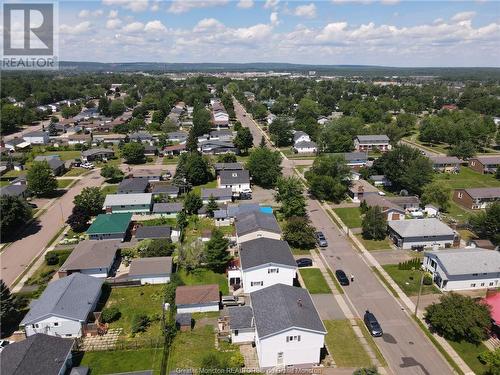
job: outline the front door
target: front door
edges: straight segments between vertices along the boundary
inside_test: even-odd
[[[278,352],[277,357],[277,365],[279,366],[283,365],[284,359],[284,353],[282,352]]]

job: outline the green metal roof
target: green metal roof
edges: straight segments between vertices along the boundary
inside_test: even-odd
[[[113,214],[102,214],[98,215],[87,231],[86,234],[93,234],[116,233],[122,233],[126,232],[132,217],[132,213],[115,213]]]

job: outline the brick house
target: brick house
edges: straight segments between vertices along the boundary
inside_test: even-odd
[[[469,167],[474,170],[480,173],[495,173],[497,169],[500,165],[500,156],[476,156],[476,157],[469,159]]]
[[[453,200],[462,206],[471,209],[484,209],[490,204],[496,201],[500,200],[500,188],[470,188],[468,189],[456,189],[453,194]]]

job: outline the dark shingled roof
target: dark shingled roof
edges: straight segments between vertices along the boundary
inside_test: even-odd
[[[136,177],[134,178],[130,178],[122,180],[119,185],[118,188],[117,192],[118,194],[129,193],[144,193],[148,187],[148,183],[149,183],[147,178],[140,178]]]
[[[176,288],[176,296],[175,301],[176,305],[183,305],[198,304],[214,302],[218,302],[220,298],[219,295],[219,288],[218,284],[210,284],[208,285],[200,285],[180,286]]]
[[[202,188],[201,191],[201,198],[204,199],[209,199],[212,195],[215,199],[226,198],[232,198],[232,189],[230,188]]]
[[[253,310],[256,329],[260,338],[275,334],[279,332],[293,328],[305,329],[320,332],[326,334],[326,330],[317,311],[307,290],[302,288],[280,284],[276,284],[250,293],[251,303]]]
[[[183,208],[183,207],[182,203],[154,203],[153,208],[153,213],[175,213],[180,212]]]
[[[232,162],[234,163],[215,163],[215,169],[216,171],[227,170],[242,170],[244,169],[242,164],[237,162]]]
[[[237,307],[228,307],[228,313],[230,320],[230,327],[232,330],[252,328],[253,326],[253,311],[251,306],[241,306]]]
[[[244,183],[249,183],[250,181],[249,171],[247,170],[241,169],[243,170],[223,170],[219,172],[220,183],[223,185],[239,184]]]
[[[3,196],[13,196],[17,197],[22,195],[27,189],[27,185],[8,185],[1,188],[0,189],[0,195]]]
[[[278,265],[283,265],[296,268],[296,263],[289,246],[286,241],[264,238],[259,238],[257,239],[248,241],[242,244],[239,251],[240,255],[240,262],[243,270],[258,266],[260,265],[272,263]]]
[[[178,324],[180,326],[191,326],[192,320],[192,314],[190,313],[179,313],[177,314],[176,315],[176,324]]]
[[[276,233],[281,234],[281,230],[279,225],[274,215],[265,214],[259,211],[253,211],[240,214],[236,218],[235,226],[237,235],[239,236],[259,230],[263,230]]]
[[[131,263],[129,272],[129,276],[147,276],[170,275],[172,272],[172,257],[150,257],[146,258],[139,258],[133,259]]]
[[[63,367],[66,358],[72,349],[74,341],[73,339],[67,339],[41,334],[35,334],[22,341],[10,344],[5,347],[0,354],[1,371],[1,375],[58,375]]]
[[[104,240],[98,241],[86,240],[79,243],[70,254],[69,256],[60,269],[62,271],[81,270],[101,268],[109,268],[112,266],[116,253],[120,247],[122,241],[118,240]]]
[[[171,236],[171,226],[163,226],[143,226],[137,228],[135,237],[138,239],[161,239],[165,238],[169,239]]]

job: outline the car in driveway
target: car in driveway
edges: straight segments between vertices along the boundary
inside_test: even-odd
[[[313,264],[311,259],[309,258],[298,258],[300,259],[296,259],[296,261],[297,267],[301,268],[304,267],[309,267]]]
[[[328,243],[325,236],[324,236],[323,232],[319,231],[315,233],[316,240],[319,246],[322,247],[327,247],[328,245]]]
[[[373,313],[372,313],[368,310],[367,309],[364,315],[364,322],[367,328],[371,335],[375,337],[379,337],[383,335],[383,331],[378,321]]]
[[[348,286],[350,283],[348,278],[344,271],[340,269],[339,269],[335,271],[335,273],[336,277],[340,284],[340,285],[344,286]]]
[[[234,306],[241,306],[245,305],[245,301],[244,297],[240,296],[222,296],[221,301],[224,307],[225,306],[229,307]]]

